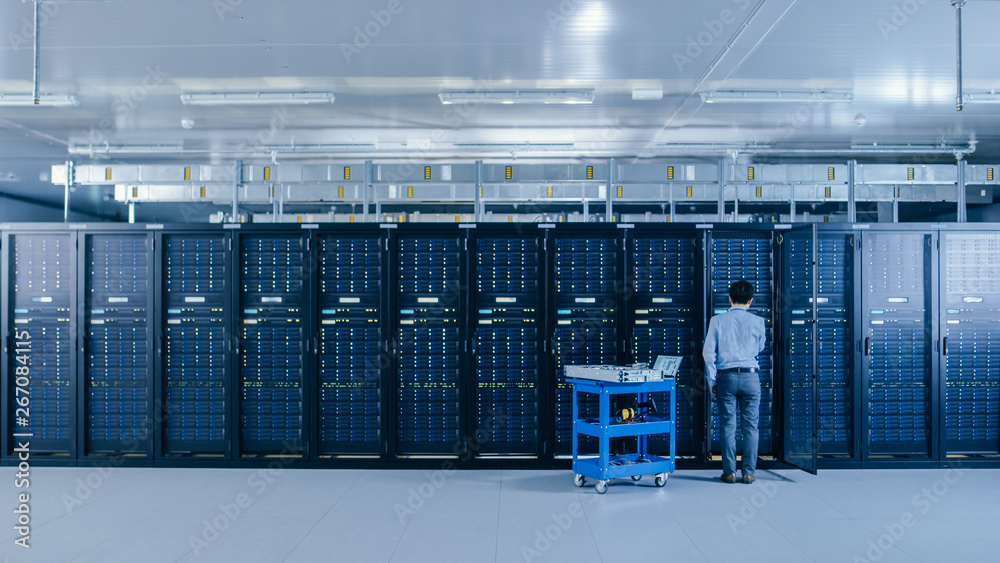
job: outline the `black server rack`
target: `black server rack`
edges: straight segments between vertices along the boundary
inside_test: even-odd
[[[936,456],[932,411],[932,391],[935,387],[932,348],[934,328],[932,322],[932,248],[935,242],[935,235],[919,232],[870,232],[863,236],[865,253],[862,277],[865,288],[863,299],[863,323],[864,339],[862,345],[866,407],[866,447],[868,459],[890,459],[894,457],[930,458]]]
[[[83,455],[112,454],[152,457],[154,428],[154,395],[152,349],[153,333],[151,300],[153,287],[152,235],[142,234],[84,234],[81,270],[84,274],[84,296],[82,300],[84,327],[82,408],[85,415],[85,430]]]
[[[765,319],[767,341],[764,349],[758,356],[761,391],[759,429],[759,455],[771,455],[773,445],[772,431],[773,427],[773,370],[774,326],[773,314],[774,292],[774,257],[772,233],[768,230],[724,231],[717,230],[710,233],[710,276],[708,320],[715,315],[725,313],[730,307],[728,296],[729,286],[736,281],[747,280],[754,286],[755,294],[750,312]],[[711,411],[712,453],[720,453],[721,430],[717,402],[711,401]],[[742,452],[742,433],[737,425],[737,452]]]
[[[232,381],[229,375],[232,371],[231,300],[232,291],[231,238],[222,232],[165,233],[159,238],[162,257],[161,337],[157,341],[161,359],[161,380],[159,386],[163,413],[161,454],[167,456],[200,456],[223,457],[231,454]]]
[[[497,232],[478,232],[475,241],[473,323],[474,345],[473,354],[475,397],[475,432],[478,454],[482,456],[503,454],[536,456],[540,454],[541,386],[543,372],[541,337],[543,303],[541,297],[543,264],[541,234],[532,226],[530,235],[504,228]]]
[[[787,353],[784,368],[786,391],[786,417],[791,416],[792,441],[800,443],[808,437],[799,434],[810,425],[795,422],[798,417],[811,416],[812,400],[808,393],[799,389],[807,389],[814,367],[813,331],[811,325],[815,324],[817,392],[816,400],[817,434],[817,449],[820,456],[839,459],[854,459],[856,455],[855,443],[853,323],[854,301],[854,269],[853,234],[840,232],[820,232],[814,237],[786,236],[783,245],[785,261],[784,306],[782,310],[787,338]],[[816,280],[815,295],[816,322],[813,323],[813,292],[812,282],[814,275]]]
[[[383,346],[385,321],[383,274],[385,237],[378,234],[336,233],[319,235],[318,360],[318,455],[323,456],[352,455],[379,455],[383,450],[382,422],[385,418],[383,391],[383,370],[388,366],[389,356]]]
[[[239,363],[239,401],[240,455],[279,455],[292,456],[305,454],[304,425],[304,395],[307,352],[305,335],[307,319],[303,309],[310,288],[307,283],[306,254],[308,237],[303,234],[244,234],[239,237],[241,275],[239,301],[240,336]]]
[[[466,285],[463,280],[462,255],[466,250],[464,234],[418,233],[399,233],[398,242],[397,298],[398,324],[395,346],[397,361],[397,455],[454,455],[465,451],[460,434],[463,422],[461,375],[466,342],[463,331],[464,317],[463,296]]]
[[[600,234],[599,230],[592,227],[567,232],[560,229],[553,233],[547,243],[552,249],[553,281],[551,306],[554,310],[552,343],[555,383],[555,455],[572,454],[572,385],[565,381],[564,368],[568,365],[614,365],[619,363],[619,301],[624,288],[620,281],[619,246],[620,240],[618,233]],[[598,416],[598,398],[589,394],[581,394],[579,398],[579,418],[594,418]],[[598,450],[597,438],[580,435],[579,453],[593,453]]]
[[[7,402],[4,409],[7,446],[4,455],[14,455],[20,439],[15,434],[27,436],[31,456],[46,455],[61,458],[76,458],[78,418],[76,365],[78,344],[76,340],[76,233],[19,233],[7,233],[3,241],[5,272],[7,279],[4,308],[7,338],[6,392]],[[28,398],[26,407],[19,401],[23,396]]]
[[[944,416],[942,453],[946,455],[1000,455],[1000,233],[942,233],[943,267],[941,313],[944,362]]]
[[[643,229],[636,229],[634,233],[630,230],[626,236],[626,263],[630,294],[627,311],[630,341],[628,362],[653,364],[659,355],[679,356],[683,358],[677,374],[676,423],[675,446],[677,456],[698,456],[702,454],[704,388],[697,383],[702,329],[697,321],[701,314],[699,291],[701,276],[698,262],[700,233],[690,232],[651,233]],[[669,443],[658,435],[649,437],[647,446],[653,453],[669,451]],[[658,406],[670,404],[661,394],[652,394]]]

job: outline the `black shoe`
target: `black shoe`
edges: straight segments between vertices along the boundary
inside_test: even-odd
[[[724,473],[720,478],[722,482],[729,483],[735,483],[736,481],[736,477],[735,473],[726,474]]]

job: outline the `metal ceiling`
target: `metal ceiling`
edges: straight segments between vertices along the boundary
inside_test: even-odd
[[[40,90],[44,93],[77,95],[77,107],[0,107],[0,192],[62,204],[62,191],[44,179],[51,165],[71,158],[81,163],[175,161],[225,163],[233,160],[308,159],[327,161],[339,151],[353,158],[503,159],[554,156],[562,158],[655,157],[677,143],[755,144],[784,148],[917,144],[966,145],[972,137],[980,143],[973,162],[1000,159],[1000,106],[980,104],[955,112],[955,11],[949,0],[704,0],[697,2],[581,0],[512,0],[505,2],[378,0],[364,2],[205,0],[56,0],[41,2]],[[1000,39],[993,28],[1000,17],[1000,2],[969,0],[964,10],[965,92],[989,91],[1000,86]],[[32,91],[32,1],[0,3],[0,93]],[[442,105],[437,93],[447,89],[499,90],[532,88],[594,88],[596,101],[589,105]],[[195,91],[332,91],[337,101],[326,105],[210,107],[182,105],[179,94]],[[844,104],[704,104],[698,93],[721,88],[760,90],[851,90],[855,101]],[[86,190],[74,194],[73,209],[106,214],[105,192]],[[632,100],[633,88],[662,88],[662,100]],[[320,145],[313,153],[290,148]]]

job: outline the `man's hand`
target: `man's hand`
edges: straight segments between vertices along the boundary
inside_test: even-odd
[[[710,388],[710,399],[714,400],[716,395],[716,391],[717,383]]]

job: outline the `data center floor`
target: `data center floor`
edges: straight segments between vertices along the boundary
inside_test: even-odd
[[[613,482],[605,495],[596,494],[593,487],[574,488],[570,471],[438,471],[243,469],[32,468],[30,488],[30,551],[14,545],[17,534],[9,524],[16,505],[15,468],[0,468],[6,526],[1,530],[0,561],[188,562],[449,561],[487,562],[540,561],[766,561],[770,563],[812,561],[1000,561],[1000,470],[828,470],[814,476],[795,471],[759,471],[755,485],[722,484],[716,471],[680,471],[670,476],[664,488],[654,488],[648,476],[636,485],[627,479]]]

